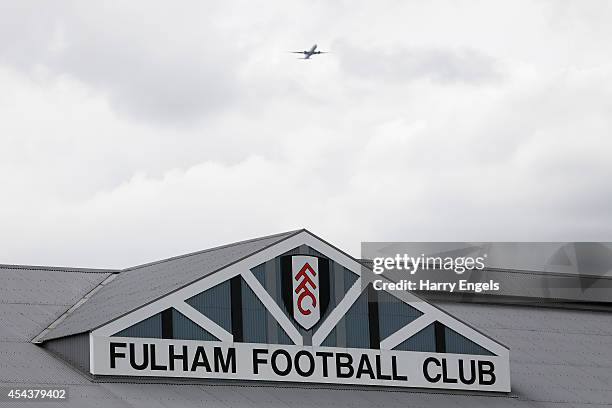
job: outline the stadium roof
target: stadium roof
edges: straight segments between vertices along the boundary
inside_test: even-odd
[[[469,393],[457,391],[427,390],[367,389],[349,386],[238,383],[209,381],[197,383],[172,379],[96,379],[70,365],[48,350],[30,342],[72,308],[71,313],[48,332],[50,338],[87,331],[185,284],[292,235],[296,231],[242,242],[121,271],[49,267],[0,265],[0,386],[69,386],[71,396],[62,407],[128,407],[209,406],[256,407],[260,406],[295,407],[334,407],[339,405],[357,407],[422,407],[441,406],[472,407],[550,407],[555,406],[582,407],[611,406],[612,395],[612,311],[545,307],[541,304],[522,305],[498,304],[495,296],[489,296],[469,305],[448,299],[433,302],[454,316],[474,326],[488,336],[498,339],[510,348],[512,390],[510,394]],[[147,285],[151,293],[140,293],[134,288],[135,281]],[[138,294],[137,300],[121,299]]]

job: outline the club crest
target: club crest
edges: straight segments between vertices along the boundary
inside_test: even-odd
[[[307,331],[317,324],[326,311],[329,301],[329,263],[327,259],[308,255],[291,255],[282,257],[282,273],[283,299],[287,310],[296,323]]]

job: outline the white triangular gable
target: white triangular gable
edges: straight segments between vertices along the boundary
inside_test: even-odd
[[[307,231],[302,232],[233,264],[217,272],[136,310],[93,331],[93,336],[110,336],[168,308],[172,307],[222,341],[233,342],[233,335],[186,303],[186,300],[237,275],[241,276],[296,345],[303,345],[302,336],[294,324],[251,272],[254,267],[302,245],[307,245],[361,277],[363,265],[351,257]],[[438,321],[448,327],[498,356],[508,356],[508,349],[504,346],[411,293],[406,291],[390,291],[391,294],[424,314],[381,341],[381,349],[392,349],[396,346],[433,322]],[[352,286],[341,301],[318,328],[312,337],[312,346],[319,346],[364,290],[360,277]]]
[[[332,347],[323,347],[324,341],[367,287],[361,280],[365,267],[353,258],[307,231],[302,231],[165,296],[90,332],[90,373],[110,375],[160,376],[161,371],[135,371],[127,365],[119,374],[112,367],[112,344],[120,344],[124,351],[121,355],[124,365],[128,346],[132,359],[135,348],[152,348],[149,352],[153,361],[154,347],[167,349],[174,356],[174,346],[186,350],[208,350],[215,353],[231,350],[236,354],[232,361],[240,361],[238,371],[221,373],[195,372],[193,368],[182,372],[164,371],[163,376],[202,378],[239,379],[247,380],[258,379],[273,381],[328,382],[334,383],[495,391],[510,391],[509,351],[506,347],[409,292],[393,291],[388,293],[423,314],[384,338],[380,338],[380,349],[367,349]],[[315,329],[308,345],[304,345],[304,337],[291,319],[251,271],[257,266],[305,245],[354,273],[358,277],[342,298]],[[231,333],[187,303],[189,299],[239,275],[294,344],[288,345],[235,342]],[[357,377],[331,379],[320,372],[313,377],[291,373],[286,376],[270,371],[258,377],[244,367],[244,362],[254,362],[261,349],[270,354],[283,353],[289,358],[309,355],[311,359],[322,354],[349,356],[359,362],[359,369],[372,375],[373,368],[363,364],[364,359],[375,362],[377,374],[370,379]],[[174,339],[147,339],[116,336],[117,333],[170,308],[171,307],[221,341],[212,342]],[[395,348],[434,322],[438,322],[493,354],[492,356],[404,351]],[[399,366],[408,371],[401,381],[390,381],[381,374],[379,364],[383,358],[392,363],[395,374]],[[497,368],[497,381],[482,385],[482,368]],[[472,382],[462,382],[447,376],[450,371],[460,378],[465,363],[471,368]],[[435,378],[427,378],[423,372],[432,368]],[[473,385],[478,372],[479,384]],[[496,378],[490,370],[490,378]]]

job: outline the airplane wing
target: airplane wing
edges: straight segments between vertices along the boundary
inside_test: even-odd
[[[329,53],[325,51],[288,51],[289,53],[302,54],[304,55],[304,58],[298,58],[301,59],[310,59],[311,56],[320,54]]]

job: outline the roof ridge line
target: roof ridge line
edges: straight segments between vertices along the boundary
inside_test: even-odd
[[[243,244],[272,238],[285,235],[294,234],[305,230],[303,227],[302,229],[292,230],[280,233],[250,239],[227,244],[209,248],[206,249],[188,253],[171,257],[134,266],[119,270],[119,272],[125,272],[138,269],[149,266],[174,260],[202,254],[208,252],[226,248]]]
[[[113,274],[111,273],[104,279],[89,291],[86,293],[64,312],[52,322],[48,325],[39,333],[30,340],[31,344],[32,343],[38,344],[43,342],[44,336],[58,325],[77,309],[85,303],[96,293],[103,287],[116,278],[119,274]]]
[[[83,268],[75,267],[53,266],[35,265],[13,264],[0,264],[0,269],[24,269],[33,270],[56,271],[68,272],[95,273],[117,273],[121,272],[121,269],[99,268]]]
[[[54,271],[84,273],[110,273],[115,274],[127,271],[138,269],[156,264],[187,257],[242,244],[294,233],[305,231],[303,227],[302,229],[292,230],[283,232],[236,242],[187,253],[130,267],[117,269],[115,268],[100,268],[78,267],[57,266],[18,264],[6,264],[0,263],[0,270],[5,269],[22,269],[48,271]]]

